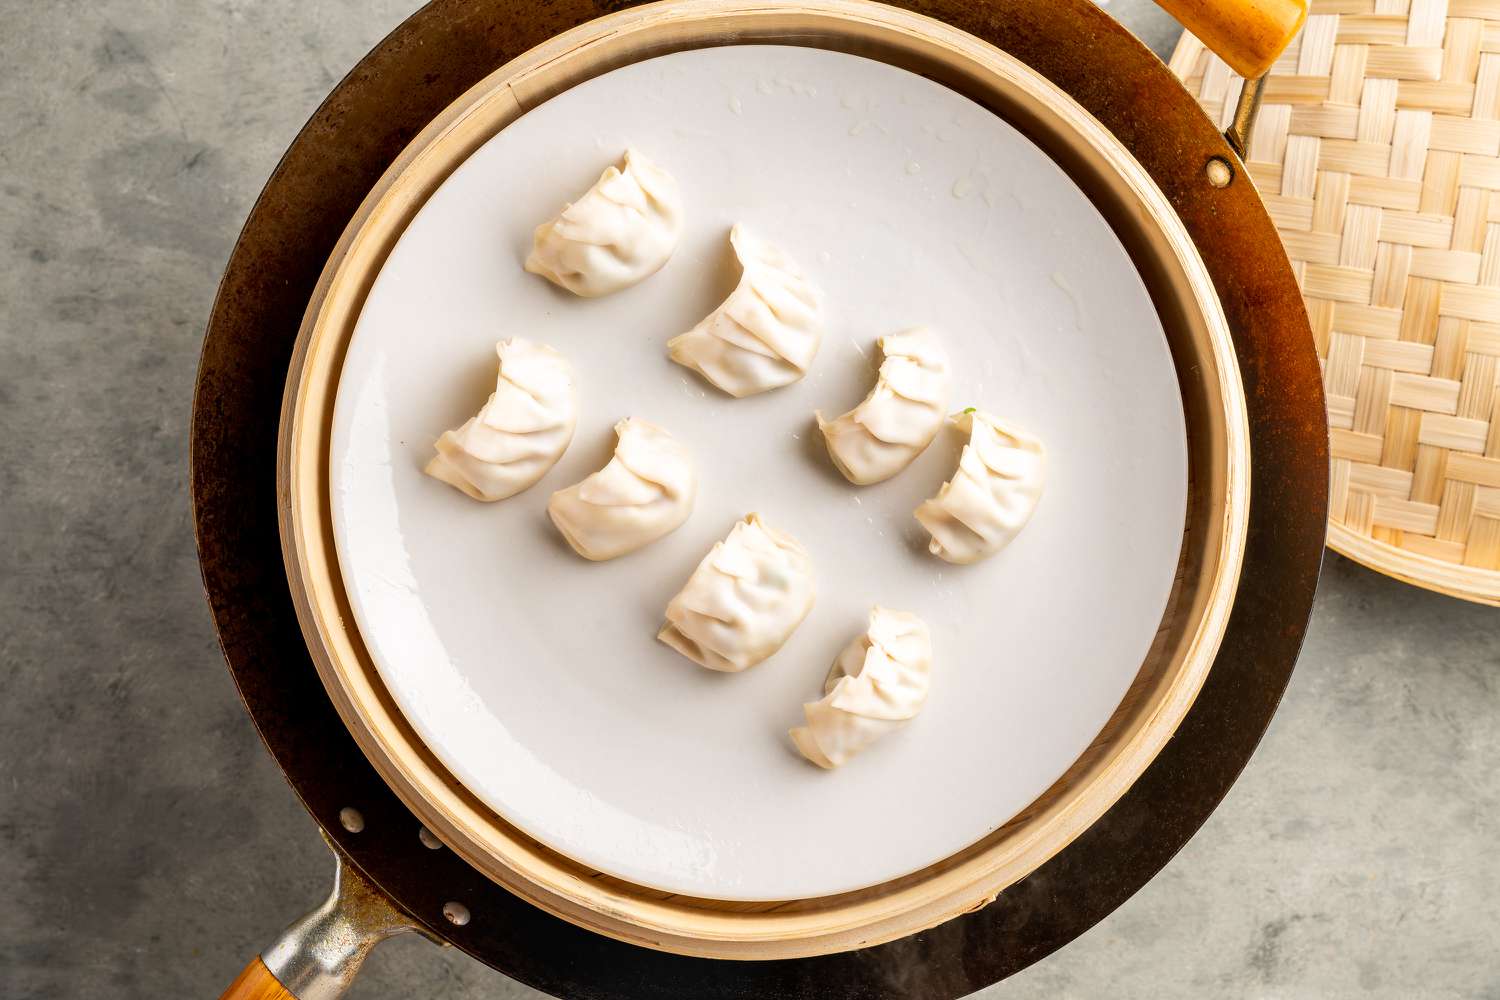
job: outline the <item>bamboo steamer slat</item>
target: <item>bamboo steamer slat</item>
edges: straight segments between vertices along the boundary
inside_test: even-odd
[[[309,305],[290,368],[282,416],[278,482],[283,545],[295,605],[313,657],[338,712],[376,769],[426,826],[483,873],[533,903],[580,926],[632,943],[693,955],[739,959],[772,959],[827,953],[893,940],[983,905],[1070,843],[1111,805],[1147,766],[1184,716],[1213,662],[1235,590],[1243,546],[1249,494],[1246,414],[1229,332],[1203,264],[1160,192],[1114,138],[1064,94],[1004,53],[944,24],[897,10],[846,0],[798,4],[695,1],[625,11],[567,32],[503,67],[464,96],[419,135],[371,192],[335,249]],[[818,46],[875,58],[933,78],[1000,114],[1045,149],[1090,196],[1132,254],[1161,316],[1176,364],[1189,429],[1190,497],[1177,579],[1153,647],[1121,705],[1084,755],[1038,800],[989,836],[956,855],[904,878],[845,895],[770,903],[733,903],[676,896],[637,886],[583,867],[521,833],[470,794],[423,745],[387,693],[355,629],[334,553],[327,496],[328,437],[342,356],[367,291],[403,228],[428,196],[476,148],[521,114],[574,84],[644,58],[688,48],[759,42]]]
[[[1314,0],[1306,27],[1273,68],[1247,160],[1248,170],[1269,205],[1302,288],[1324,373],[1331,442],[1329,547],[1382,573],[1453,596],[1500,606],[1500,42],[1500,6],[1443,0]],[[1214,120],[1226,125],[1243,82],[1191,35],[1182,36],[1171,66]]]

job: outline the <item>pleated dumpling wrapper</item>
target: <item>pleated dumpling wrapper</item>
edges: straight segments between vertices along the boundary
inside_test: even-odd
[[[821,700],[803,705],[807,725],[790,730],[790,738],[803,756],[816,765],[829,769],[839,767],[861,751],[916,716],[927,700],[933,656],[929,628],[916,615],[877,607],[872,610],[867,631],[853,640],[836,658],[826,678]]]
[[[751,513],[705,556],[682,589],[668,604],[659,639],[699,665],[720,672],[740,672],[761,662],[779,650],[810,611],[815,599],[815,579],[811,557],[793,537],[766,524],[758,514]]]
[[[677,181],[635,149],[627,149],[623,158],[623,170],[616,164],[606,169],[595,185],[553,219],[538,226],[534,232],[533,247],[524,265],[527,269],[582,297],[597,297],[634,285],[659,270],[675,250],[681,233],[683,213]]]
[[[731,396],[744,397],[793,383],[805,375],[818,351],[823,329],[820,294],[784,252],[752,234],[741,224],[731,230],[730,241],[742,268],[741,280],[728,298],[693,329],[668,341],[670,359],[691,369]]]
[[[572,440],[577,416],[576,392],[572,368],[565,358],[550,347],[517,337],[496,344],[500,364],[496,388],[477,415],[456,429],[445,432],[435,443],[437,454],[425,468],[425,473],[452,485],[478,501],[499,501],[531,487],[557,462]]]
[[[555,525],[576,552],[589,560],[604,561],[635,551],[677,529],[689,516],[696,496],[697,474],[693,458],[686,448],[662,428],[639,418],[628,418],[616,424],[617,445],[609,463],[579,483],[551,495],[547,510]]]
[[[829,422],[820,413],[814,414],[834,464],[851,483],[864,486],[889,479],[904,469],[931,443],[943,424],[950,404],[951,380],[948,357],[936,335],[929,328],[921,327],[878,340],[883,357],[874,387],[858,406]]]
[[[952,417],[953,427],[970,436],[961,453],[957,471],[935,496],[919,505],[914,516],[931,535],[929,551],[950,563],[967,564],[995,554],[1010,543],[1029,521],[1042,494],[1046,472],[1045,451],[1040,441],[1026,432],[987,413],[971,409]]]

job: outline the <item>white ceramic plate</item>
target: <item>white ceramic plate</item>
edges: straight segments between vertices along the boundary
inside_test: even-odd
[[[1186,495],[1186,433],[1170,354],[1146,289],[1113,232],[1068,177],[1012,127],[947,88],[882,63],[813,48],[746,46],[682,52],[630,66],[569,90],[509,126],[462,165],[421,209],[384,266],[362,311],[340,379],[329,464],[338,559],[362,635],[390,692],[424,741],[469,789],[520,829],[586,865],[641,884],[700,897],[758,900],[816,897],[880,883],[940,860],[1000,827],[1060,776],[1096,736],[1137,673],[1163,612],[1180,547]],[[952,472],[959,442],[946,435],[894,481],[857,490],[835,473],[811,422],[814,408],[842,413],[869,389],[875,338],[922,322],[938,329],[958,366],[956,404],[981,406],[1034,430],[1050,448],[1050,484],[1030,527],[996,559],[958,568],[930,557],[911,510]],[[749,510],[796,535],[816,558],[820,594],[813,613],[776,657],[741,675],[710,674],[654,640],[663,608],[708,548]],[[786,248],[825,292],[829,327],[812,373],[796,386],[735,401],[666,359],[664,344],[719,303],[737,277],[726,233],[737,220]],[[518,335],[550,344],[571,358],[578,374],[582,410],[573,447],[536,488],[501,504],[479,504],[421,473],[437,434],[471,416],[494,385],[496,339]],[[589,186],[629,143],[678,177],[689,217],[680,249],[659,275],[603,300],[578,300],[521,269],[533,227]],[[920,614],[932,627],[936,657],[931,698],[919,719],[839,771],[825,773],[800,760],[784,735],[875,602]],[[702,490],[690,521],[667,539],[624,559],[593,565],[573,555],[545,518],[548,495],[602,466],[613,446],[612,424],[629,414],[657,421],[690,444],[700,464]]]

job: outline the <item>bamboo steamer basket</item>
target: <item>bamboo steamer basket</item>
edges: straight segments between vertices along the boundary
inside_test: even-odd
[[[1171,737],[1211,667],[1235,592],[1249,500],[1246,416],[1230,334],[1204,266],[1162,194],[1112,136],[1060,91],[1007,55],[958,30],[920,16],[855,0],[756,4],[691,0],[627,10],[568,31],[501,68],[466,94],[417,137],[366,199],[333,254],[309,305],[290,367],[280,435],[278,484],[283,546],[293,598],[314,662],[339,713],[376,770],[421,821],[479,871],[544,910],[598,933],[643,946],[717,959],[778,959],[829,953],[894,940],[984,905],[1071,842],[1114,803]],[[903,878],[837,897],[738,904],[666,894],[587,869],[525,835],[470,794],[425,746],[402,717],[360,640],[334,555],[327,491],[328,440],[339,368],[364,297],[407,221],[456,166],[510,121],[572,85],[644,58],[684,49],[756,42],[811,45],[882,60],[939,81],[1006,118],[1046,151],[1089,196],[1131,253],[1158,309],[1175,360],[1187,423],[1190,491],[1177,577],[1152,648],[1125,697],[1092,745],[1046,793],[994,833],[955,855]],[[1252,70],[1266,46],[1230,54]]]
[[[1305,299],[1324,374],[1331,442],[1329,547],[1396,579],[1464,599],[1500,606],[1500,40],[1500,4],[1484,0],[1316,0],[1304,30],[1276,63],[1265,84],[1259,125],[1246,157],[1248,169],[1278,226]],[[1191,35],[1183,36],[1171,66],[1213,118],[1227,123],[1243,80]]]

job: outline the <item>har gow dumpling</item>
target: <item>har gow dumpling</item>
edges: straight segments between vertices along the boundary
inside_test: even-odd
[[[853,640],[837,657],[825,679],[822,699],[803,705],[807,725],[790,730],[789,735],[800,753],[813,763],[826,769],[837,768],[880,738],[902,726],[920,712],[928,696],[932,656],[930,630],[916,615],[877,607],[872,610],[867,631]]]
[[[612,164],[581,198],[565,206],[558,216],[536,228],[525,268],[582,297],[602,296],[637,283],[662,268],[673,252],[680,236],[683,212],[677,183],[672,176],[634,149],[627,149],[623,158],[624,169]]]
[[[672,361],[694,370],[721,390],[735,397],[744,397],[793,383],[805,375],[818,351],[822,332],[820,294],[782,251],[749,233],[743,225],[734,226],[729,239],[742,268],[741,280],[728,298],[693,329],[668,341],[669,355]]]
[[[1045,451],[1040,441],[1026,432],[991,415],[970,409],[952,418],[953,427],[970,436],[961,453],[957,471],[934,497],[922,503],[913,514],[932,536],[928,551],[953,564],[968,564],[994,554],[1009,544],[1028,522],[1042,494],[1045,478]]]
[[[883,356],[875,386],[858,406],[833,420],[825,421],[820,412],[815,415],[834,464],[852,484],[865,485],[881,482],[899,473],[931,443],[943,423],[950,402],[951,378],[947,356],[932,330],[922,327],[879,339],[878,344]]]
[[[678,528],[689,516],[696,496],[697,478],[694,462],[686,448],[663,429],[639,418],[628,418],[615,425],[618,441],[610,463],[577,484],[554,493],[548,504],[549,516],[575,552],[595,562],[611,559],[637,550]]]
[[[811,557],[793,537],[766,524],[754,512],[735,525],[727,539],[716,543],[666,609],[666,621],[657,638],[701,666],[721,672],[739,672],[759,663],[778,651],[807,615],[815,599],[815,583]]]
[[[445,432],[435,443],[437,454],[424,469],[427,474],[452,485],[478,501],[497,501],[519,493],[534,484],[557,462],[572,440],[577,415],[576,394],[572,369],[566,359],[552,348],[517,337],[497,343],[499,370],[496,388],[477,415],[456,429]]]

